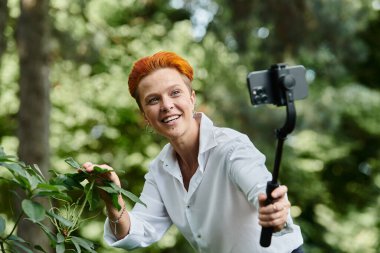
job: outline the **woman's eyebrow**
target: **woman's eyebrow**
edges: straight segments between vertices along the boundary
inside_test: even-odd
[[[159,92],[153,92],[148,94],[143,98],[144,100],[150,97],[159,95]],[[179,87],[182,85],[178,84],[174,84],[166,88],[165,91],[166,92],[169,90],[171,90],[177,87]]]

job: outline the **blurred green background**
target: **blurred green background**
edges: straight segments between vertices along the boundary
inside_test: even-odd
[[[285,113],[284,108],[269,106],[254,107],[250,105],[245,76],[251,71],[266,69],[274,63],[285,62],[290,65],[305,65],[309,87],[309,98],[296,102],[297,116],[296,129],[285,143],[280,180],[289,187],[289,197],[293,206],[291,212],[296,222],[301,226],[305,242],[305,251],[310,253],[353,252],[380,253],[380,48],[380,0],[374,0],[192,0],[66,0],[36,1],[0,0],[0,144],[8,154],[19,154],[21,160],[30,160],[24,152],[19,152],[23,145],[32,145],[32,150],[49,150],[41,153],[48,161],[47,169],[62,171],[71,170],[63,160],[70,155],[80,162],[108,163],[116,169],[123,181],[123,187],[137,194],[141,191],[148,163],[166,142],[160,136],[145,131],[144,121],[128,92],[127,79],[132,64],[137,58],[162,50],[174,51],[188,59],[195,69],[194,88],[197,94],[197,110],[205,112],[220,126],[231,127],[248,134],[259,149],[267,155],[267,168],[272,169],[276,142],[274,130],[283,124]],[[43,63],[37,61],[33,66],[42,65],[42,76],[48,80],[48,102],[44,111],[50,122],[25,126],[19,113],[23,100],[32,99],[25,110],[32,122],[40,122],[40,113],[29,109],[44,102],[44,98],[38,96],[38,78],[23,77],[22,64],[38,59],[32,55],[25,55],[25,48],[39,48],[45,57]],[[138,253],[194,252],[175,228],[171,228],[162,240],[148,248],[134,251]],[[40,42],[31,38],[22,41],[23,34],[41,31],[30,22],[22,29],[23,8],[37,3],[45,3],[41,10],[46,17],[39,25],[48,31]],[[97,241],[101,246],[97,252],[124,252],[107,246],[102,241],[104,213],[100,212],[79,229],[81,236]],[[5,194],[8,186],[0,181],[0,215],[12,221],[11,195]],[[49,137],[48,142],[34,140],[32,127]],[[22,83],[27,84],[30,92],[22,96]],[[22,131],[27,134],[19,141]]]

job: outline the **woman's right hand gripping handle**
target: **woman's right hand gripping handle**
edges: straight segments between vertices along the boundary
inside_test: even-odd
[[[119,203],[122,208],[120,211],[115,208],[110,197],[108,193],[103,190],[99,189],[99,195],[105,203],[110,227],[113,232],[114,236],[119,240],[125,237],[129,233],[130,227],[130,219],[128,213],[125,209],[126,208],[125,203],[121,195],[119,197]],[[95,179],[95,185],[102,186],[104,179],[112,182],[121,188],[120,180],[118,176],[115,172],[113,168],[106,164],[98,165],[99,164],[94,164],[90,162],[83,163],[83,168],[89,173],[93,172],[95,166],[108,170],[108,172],[101,174],[101,179]]]

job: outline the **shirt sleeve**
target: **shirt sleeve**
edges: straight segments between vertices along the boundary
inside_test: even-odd
[[[137,203],[129,214],[131,223],[130,227],[130,231],[128,235],[120,240],[117,240],[113,234],[107,218],[104,227],[104,240],[111,246],[130,250],[141,247],[146,247],[159,240],[171,225],[172,221],[168,215],[159,193],[153,177],[150,172],[146,174],[144,187],[140,197],[141,201],[145,203],[147,207]]]
[[[289,211],[288,217],[286,222],[286,226],[281,230],[277,232],[273,233],[273,236],[278,237],[286,234],[291,233],[294,231],[295,224],[294,224],[290,214],[290,212]]]
[[[231,179],[234,183],[244,194],[249,202],[257,208],[259,207],[258,198],[259,193],[265,193],[267,181],[272,179],[271,173],[267,169],[265,165],[265,157],[251,142],[248,137],[244,136],[234,142],[234,145],[230,145],[230,148],[228,156],[229,174]]]
[[[272,176],[265,165],[265,156],[254,146],[250,140],[246,137],[239,140],[232,147],[229,154],[229,161],[230,175],[233,181],[237,186],[245,195],[248,201],[258,209],[259,208],[258,195],[266,192],[266,186],[268,181],[272,180]],[[294,226],[290,213],[289,212],[285,228],[278,232],[273,233],[273,236],[281,236],[293,232]]]

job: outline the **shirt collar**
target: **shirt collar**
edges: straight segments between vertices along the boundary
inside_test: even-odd
[[[201,165],[202,161],[200,158],[201,155],[217,145],[215,137],[214,128],[213,122],[203,113],[196,113],[194,117],[200,117],[201,121],[200,122],[200,132],[199,149],[198,160]],[[178,165],[177,159],[175,156],[174,149],[169,142],[162,150],[158,158],[163,162],[164,168],[176,176],[177,172],[173,172]],[[200,166],[198,167],[203,171],[203,166]]]
[[[198,113],[197,112],[196,117],[201,117],[200,130],[200,131],[199,154],[201,154],[216,146],[217,144],[215,137],[214,128],[213,122],[204,114],[202,113]]]

